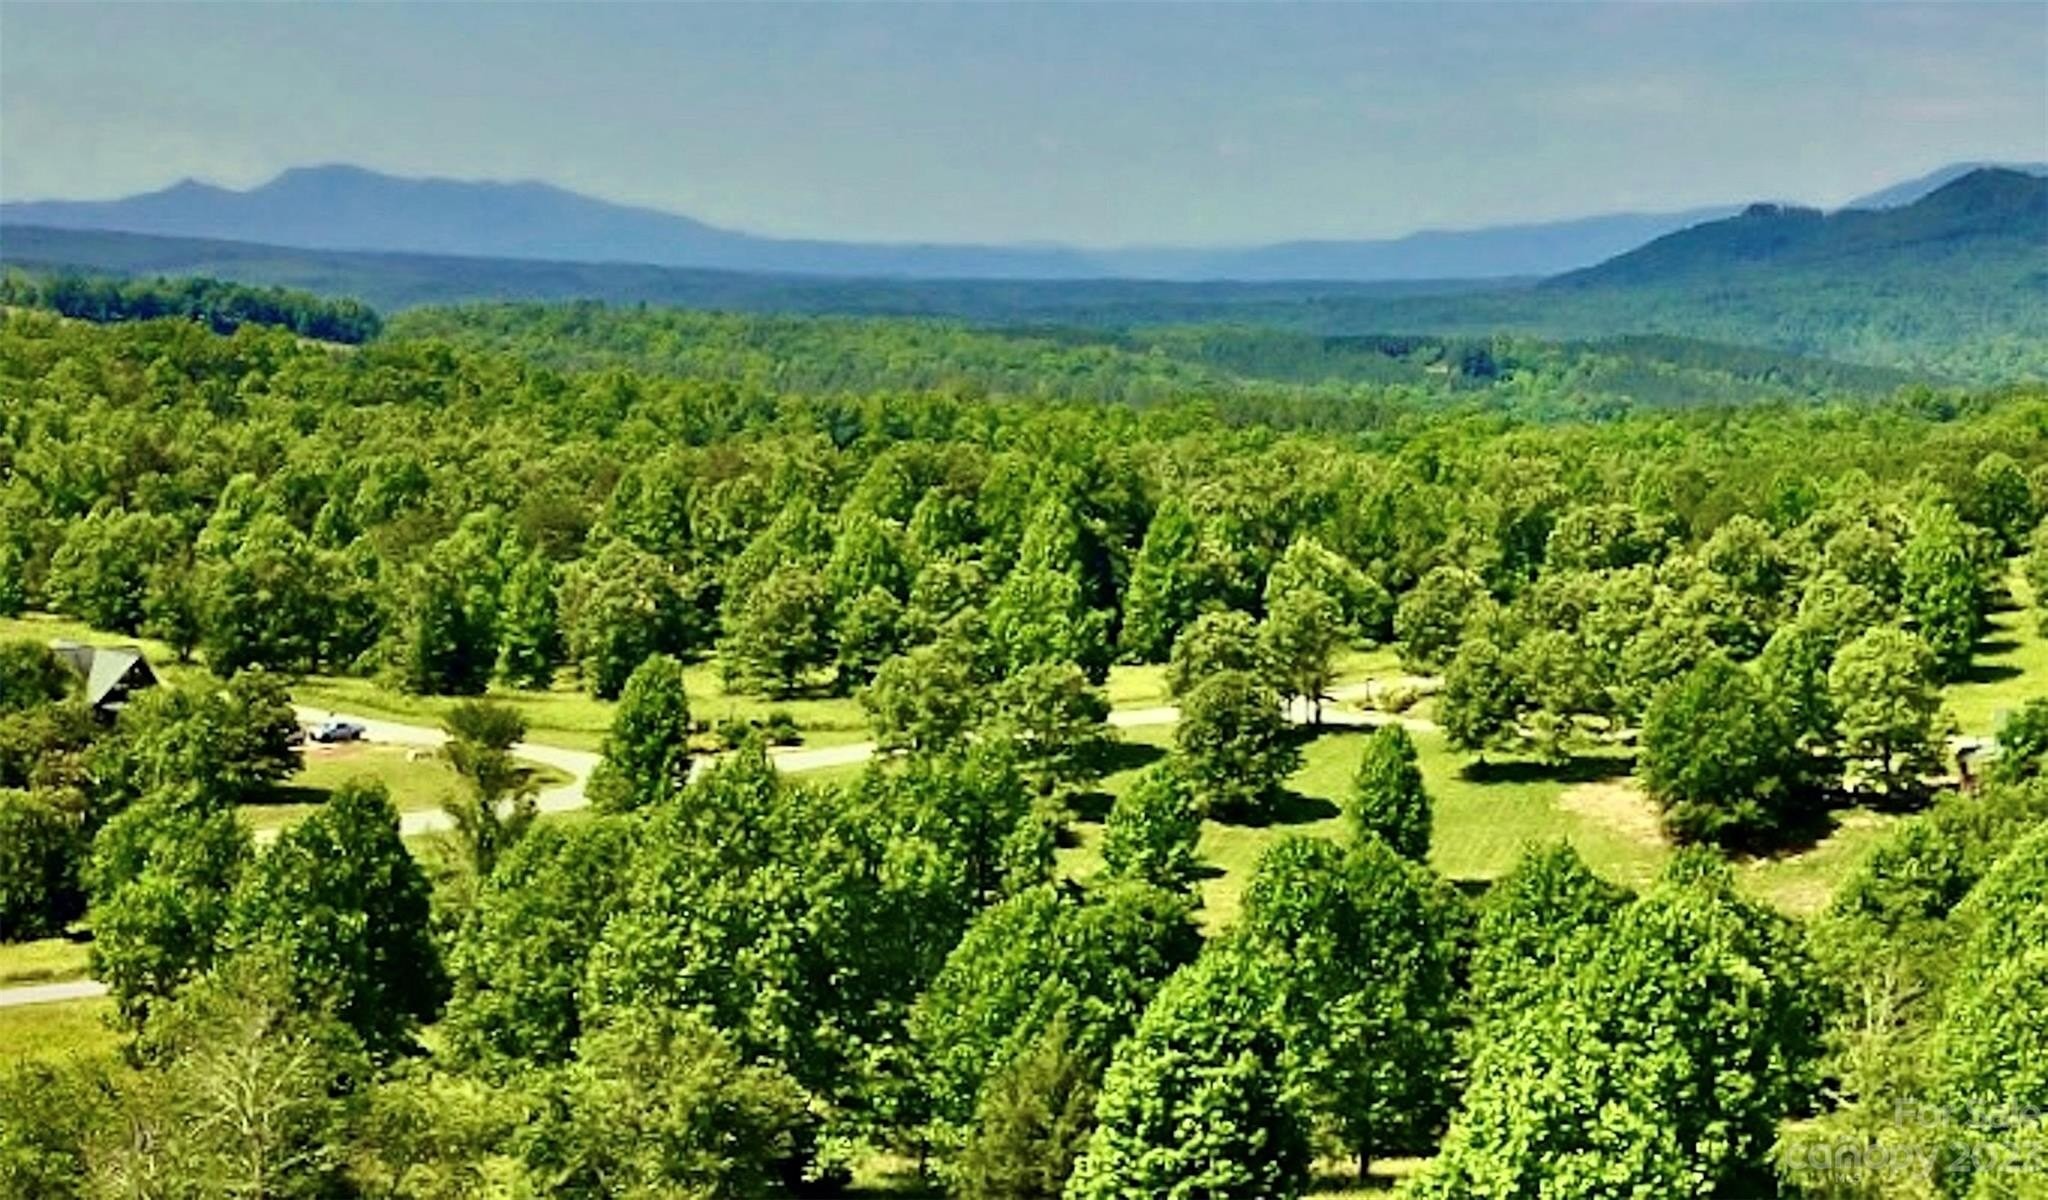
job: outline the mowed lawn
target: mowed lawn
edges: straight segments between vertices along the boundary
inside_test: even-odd
[[[1482,761],[1448,748],[1440,732],[1422,730],[1412,735],[1433,807],[1432,865],[1452,881],[1483,884],[1509,871],[1527,846],[1565,839],[1602,875],[1637,889],[1652,881],[1674,850],[1659,828],[1656,811],[1628,774],[1630,761],[1619,755],[1583,758],[1559,766],[1497,755]],[[1206,821],[1198,850],[1212,873],[1201,882],[1204,924],[1213,932],[1237,917],[1244,889],[1267,848],[1290,835],[1348,839],[1342,808],[1368,732],[1332,729],[1307,740],[1280,819],[1266,826]],[[1855,809],[1837,814],[1835,829],[1811,846],[1733,863],[1738,880],[1749,894],[1796,917],[1816,913],[1866,851],[1882,839],[1899,817]],[[1086,877],[1100,869],[1101,821],[1109,802],[1172,747],[1172,728],[1162,726],[1123,731],[1119,768],[1102,780],[1098,795],[1083,802],[1074,845],[1061,850],[1061,868],[1074,877]]]
[[[88,974],[89,945],[86,941],[63,937],[56,937],[27,942],[0,943],[0,988],[20,987],[82,979]]]
[[[361,742],[324,745],[309,742],[303,750],[304,767],[277,791],[275,801],[241,806],[241,813],[252,829],[262,832],[283,829],[302,820],[344,784],[355,781],[378,782],[385,787],[395,808],[401,812],[438,810],[462,784],[445,758],[436,752],[418,747]],[[525,765],[537,786],[543,790],[568,782],[568,776],[558,770],[530,762]]]
[[[122,1039],[108,1023],[113,1011],[111,1000],[105,998],[0,1008],[0,1070],[26,1059],[55,1063],[76,1056],[104,1057],[114,1054]]]
[[[1967,678],[1945,689],[1945,703],[1961,734],[1976,736],[1994,735],[2006,714],[2028,700],[2048,696],[2048,638],[2041,631],[2041,612],[2025,578],[2015,569],[2009,579],[2013,604],[1991,615],[1991,628],[1980,646]]]

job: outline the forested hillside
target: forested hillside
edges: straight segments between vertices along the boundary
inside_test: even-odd
[[[2048,596],[2048,389],[1910,390],[1877,401],[1599,407],[1600,347],[1275,343],[1172,329],[1108,340],[897,322],[756,320],[580,308],[422,312],[349,349],[249,323],[226,335],[185,319],[97,324],[24,310],[0,317],[0,615],[50,611],[204,666],[103,720],[39,641],[0,645],[0,938],[87,936],[123,1054],[0,1065],[0,1184],[37,1197],[112,1197],[168,1172],[228,1195],[865,1195],[913,1186],[963,1197],[1291,1196],[1401,1160],[1407,1197],[1884,1195],[1993,1196],[2043,1134],[2042,861],[2048,703],[2014,703],[1966,788],[1946,739],[1943,690],[1989,679],[1992,620]],[[440,708],[460,792],[442,841],[413,841],[382,786],[351,783],[261,846],[242,815],[291,769],[286,687],[343,680]],[[1622,884],[1561,843],[1533,845],[1499,878],[1439,869],[1447,784],[1501,799],[1544,779],[1615,781],[1640,789],[1657,865]],[[728,694],[859,706],[874,746],[836,777],[779,772],[757,733],[709,729],[697,683],[708,666]],[[574,691],[609,717],[585,813],[541,814],[513,757],[532,713]],[[1744,891],[1745,875],[1854,823],[1898,830],[1798,921]],[[1293,790],[1306,756],[1326,753],[1341,661],[1371,650],[1399,660],[1399,695],[1347,715],[1340,807]],[[1172,702],[1154,741],[1110,722],[1115,672],[1147,671]],[[1319,354],[1463,381],[1304,389]],[[1905,1141],[1940,1151],[1887,1176],[1842,1153]]]
[[[1595,343],[1561,344],[1503,337],[1331,336],[1238,326],[1146,327],[1120,333],[1061,327],[985,328],[933,321],[766,317],[576,305],[468,306],[408,311],[395,319],[394,337],[429,337],[512,354],[568,370],[616,367],[701,379],[726,379],[806,392],[947,388],[1010,397],[1089,398],[1136,402],[1223,396],[1297,407],[1305,418],[1341,422],[1348,407],[1394,404],[1477,404],[1540,413],[1584,415],[1637,405],[1674,406],[1884,396],[1926,377],[1673,338],[1624,338]]]

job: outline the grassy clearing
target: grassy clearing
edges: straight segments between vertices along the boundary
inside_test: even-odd
[[[448,710],[463,698],[408,695],[367,678],[322,675],[303,677],[292,686],[294,701],[309,708],[438,728]],[[494,687],[487,694],[487,698],[518,710],[527,723],[529,739],[542,744],[596,751],[609,725],[614,705],[571,688],[557,687],[544,692]]]
[[[0,944],[0,988],[71,981],[84,978],[88,972],[89,945],[86,941],[61,937],[21,943]]]
[[[290,827],[315,810],[335,789],[352,780],[365,779],[384,784],[394,805],[401,812],[440,809],[444,800],[452,797],[461,784],[450,765],[437,754],[403,746],[368,743],[351,743],[328,746],[308,744],[303,769],[278,791],[276,802],[244,805],[241,811],[252,828],[261,832]],[[568,782],[568,776],[552,768],[528,762],[527,766],[542,791]]]
[[[24,1059],[55,1062],[77,1055],[102,1057],[114,1054],[122,1040],[107,1022],[113,1011],[111,1001],[105,998],[0,1008],[0,1067]]]
[[[1838,886],[1858,866],[1866,854],[1889,837],[1902,816],[1857,807],[1835,813],[1835,828],[1816,844],[1793,853],[1743,860],[1736,865],[1737,881],[1747,893],[1789,915],[1802,918],[1816,915],[1824,908]]]
[[[727,692],[716,661],[706,660],[686,667],[685,678],[693,719],[711,727],[728,720],[759,721],[778,711],[788,713],[803,733],[803,745],[828,746],[866,741],[871,737],[866,713],[853,696],[805,695],[779,701],[754,693]]]
[[[1426,782],[1435,806],[1434,865],[1451,879],[1488,880],[1511,868],[1527,842],[1568,837],[1598,870],[1624,881],[1638,884],[1653,875],[1667,852],[1661,843],[1650,845],[1559,807],[1558,799],[1581,778],[1614,775],[1626,768],[1622,760],[1592,760],[1555,769],[1515,762],[1468,768],[1463,757],[1447,749],[1439,733],[1414,734]],[[1288,782],[1293,796],[1279,821],[1263,826],[1206,822],[1198,849],[1205,863],[1216,872],[1202,882],[1205,922],[1212,929],[1226,926],[1238,913],[1242,892],[1264,851],[1282,838],[1299,835],[1340,839],[1348,835],[1340,811],[1368,733],[1349,729],[1326,732],[1305,743],[1303,765]],[[1119,769],[1106,776],[1098,789],[1105,797],[1083,805],[1083,820],[1076,825],[1076,844],[1061,851],[1061,866],[1067,873],[1081,878],[1099,869],[1100,821],[1107,800],[1123,793],[1146,767],[1164,755],[1173,742],[1171,727],[1125,729]]]
[[[1482,763],[1450,749],[1437,731],[1413,733],[1435,816],[1431,864],[1449,879],[1471,883],[1490,881],[1512,868],[1528,845],[1565,839],[1602,875],[1637,889],[1651,882],[1671,856],[1673,848],[1658,827],[1656,812],[1628,774],[1630,761],[1622,755],[1590,756],[1559,765],[1496,756]],[[1342,839],[1349,836],[1340,812],[1367,733],[1349,729],[1327,731],[1305,744],[1303,766],[1288,782],[1294,795],[1281,821],[1262,826],[1206,822],[1198,850],[1213,873],[1201,883],[1205,925],[1212,931],[1228,925],[1239,913],[1242,894],[1262,854],[1277,841],[1294,835]],[[1900,818],[1855,808],[1838,814],[1835,828],[1816,844],[1783,854],[1735,862],[1737,880],[1748,894],[1793,916],[1811,915],[1825,905],[1834,888]],[[1059,851],[1062,873],[1081,879],[1100,869],[1101,820],[1108,803],[1172,747],[1171,727],[1125,729],[1118,767],[1098,784],[1099,795],[1083,802],[1073,844]]]
[[[2009,579],[2013,604],[1991,615],[1991,627],[1966,678],[1946,689],[1945,700],[1962,733],[1977,736],[1994,735],[2005,714],[2027,700],[2048,694],[2048,636],[2043,635],[2035,599],[2026,581],[2016,569]]]

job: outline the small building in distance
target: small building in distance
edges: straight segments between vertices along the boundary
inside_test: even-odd
[[[158,678],[139,648],[132,646],[96,646],[67,641],[54,641],[51,648],[59,659],[81,682],[83,699],[101,717],[111,719],[119,713],[133,693],[158,685]]]

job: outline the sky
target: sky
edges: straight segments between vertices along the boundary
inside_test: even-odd
[[[189,178],[247,188],[291,166],[343,161],[404,175],[540,180],[765,234],[889,240],[1229,245],[1309,237],[1365,237],[1627,210],[1657,211],[1766,198],[1830,205],[1954,160],[2048,159],[2048,3],[1413,3],[555,4],[0,3],[0,199],[109,198]]]

